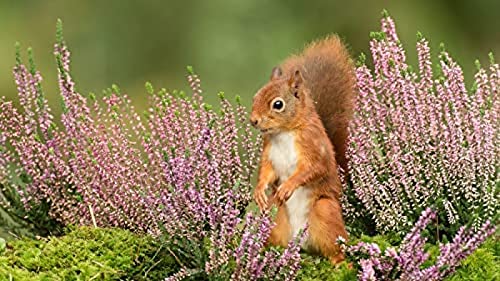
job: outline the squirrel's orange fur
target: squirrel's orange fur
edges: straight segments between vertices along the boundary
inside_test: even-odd
[[[337,162],[345,169],[347,164],[345,155],[348,123],[352,115],[355,84],[353,69],[347,50],[338,37],[331,36],[309,45],[302,54],[290,57],[279,67],[274,68],[269,82],[258,91],[254,98],[251,116],[251,123],[263,132],[264,141],[257,186],[255,190],[255,199],[261,210],[270,207],[266,193],[267,188],[273,188],[273,201],[279,205],[276,223],[268,242],[275,245],[286,246],[289,240],[307,223],[309,235],[303,246],[308,251],[318,253],[329,258],[333,264],[343,260],[344,256],[336,241],[340,235],[347,240],[340,203],[341,184],[337,170]]]

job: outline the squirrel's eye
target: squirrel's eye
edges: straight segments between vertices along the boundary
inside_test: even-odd
[[[283,106],[283,102],[279,100],[277,101],[275,101],[273,105],[273,108],[277,110],[281,110]]]
[[[272,101],[271,106],[274,111],[280,112],[284,110],[285,104],[282,98],[276,98]]]

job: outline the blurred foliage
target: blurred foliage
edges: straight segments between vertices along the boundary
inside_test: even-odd
[[[436,50],[440,42],[445,42],[448,50],[462,63],[468,77],[473,74],[475,57],[486,62],[488,51],[500,53],[500,33],[497,12],[500,8],[500,1],[491,0],[469,1],[465,0],[419,1],[356,0],[350,1],[266,1],[262,0],[244,1],[199,0],[175,1],[150,0],[146,1],[91,1],[37,1],[33,0],[11,1],[1,0],[0,8],[0,94],[13,98],[16,94],[10,70],[14,63],[15,42],[20,41],[24,47],[33,46],[37,63],[46,80],[44,84],[51,106],[60,112],[60,101],[56,94],[56,70],[52,52],[56,19],[61,18],[65,25],[66,38],[73,53],[73,71],[79,79],[77,87],[83,92],[98,92],[116,82],[131,96],[137,107],[142,108],[145,101],[144,81],[150,81],[157,85],[171,89],[185,87],[182,75],[185,65],[194,65],[204,82],[211,103],[220,89],[231,95],[240,94],[248,106],[254,93],[268,78],[271,68],[292,53],[300,50],[305,43],[333,32],[340,34],[350,45],[354,56],[368,51],[369,31],[378,30],[380,12],[385,7],[395,19],[402,41],[408,47],[410,62],[416,62],[414,47],[418,30],[433,42],[431,47]]]

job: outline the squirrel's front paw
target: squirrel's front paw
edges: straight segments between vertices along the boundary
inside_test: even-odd
[[[275,196],[275,198],[278,204],[281,205],[287,201],[290,197],[294,191],[294,187],[290,185],[288,185],[284,183],[285,184],[281,184],[277,189]]]
[[[254,198],[261,211],[266,210],[267,208],[268,200],[267,196],[265,192],[266,188],[266,186],[257,186],[255,189],[254,194]]]

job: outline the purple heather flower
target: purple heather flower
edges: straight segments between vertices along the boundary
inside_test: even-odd
[[[444,214],[450,224],[457,225],[477,217],[474,226],[478,227],[488,219],[495,217],[498,213],[497,179],[495,169],[500,163],[496,129],[500,107],[498,96],[500,67],[493,59],[488,70],[478,66],[472,91],[466,88],[462,70],[446,51],[441,51],[439,65],[441,76],[437,80],[433,75],[430,50],[427,39],[421,38],[417,41],[418,72],[414,72],[406,61],[405,51],[399,41],[393,19],[387,16],[382,19],[382,34],[376,33],[369,45],[375,69],[371,70],[364,63],[355,69],[359,94],[356,101],[355,117],[350,126],[350,145],[348,149],[352,185],[346,185],[347,190],[343,208],[348,222],[356,219],[360,213],[367,211],[375,223],[377,231],[381,233],[396,232],[403,233],[417,218],[416,209],[437,204],[438,212]]]
[[[58,42],[54,50],[59,66],[59,86],[64,105],[64,111],[61,118],[62,126],[56,126],[41,88],[42,77],[39,72],[32,73],[22,64],[16,65],[13,72],[19,94],[21,110],[15,109],[10,102],[0,99],[0,146],[14,149],[1,149],[0,174],[2,181],[9,176],[5,167],[12,166],[29,176],[30,181],[25,187],[17,186],[13,181],[9,181],[17,191],[27,210],[44,200],[51,202],[50,217],[63,224],[91,225],[93,215],[98,226],[121,227],[141,232],[158,233],[160,225],[169,226],[169,231],[180,232],[194,236],[203,234],[203,222],[211,217],[208,210],[216,214],[225,208],[218,203],[234,200],[232,204],[243,206],[250,201],[251,177],[256,165],[246,161],[255,161],[259,143],[243,141],[237,137],[237,133],[248,128],[245,109],[239,104],[234,107],[227,99],[221,98],[222,116],[204,104],[199,78],[193,74],[187,77],[193,92],[191,97],[182,93],[168,93],[164,90],[150,92],[150,103],[146,120],[137,114],[127,95],[121,93],[118,87],[113,86],[101,100],[92,95],[85,97],[78,92],[70,72],[70,53],[64,42]],[[226,195],[236,187],[241,190],[230,198]],[[239,153],[245,147],[245,155]],[[242,168],[243,163],[250,164]]]
[[[394,248],[390,247],[386,249],[383,256],[377,244],[361,242],[348,248],[348,252],[360,266],[360,270],[358,274],[360,280],[393,280],[394,276],[398,276],[396,280],[406,281],[415,280],[441,280],[453,272],[460,265],[461,261],[471,254],[484,241],[493,234],[496,228],[488,221],[483,224],[478,230],[468,229],[462,226],[451,242],[439,245],[440,253],[433,265],[423,267],[424,262],[426,262],[430,254],[424,251],[426,240],[422,233],[429,223],[436,217],[436,213],[430,209],[425,209],[417,222],[401,243],[398,248]]]

